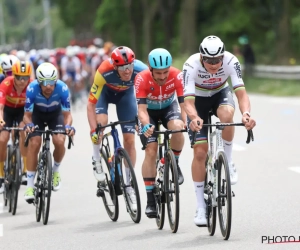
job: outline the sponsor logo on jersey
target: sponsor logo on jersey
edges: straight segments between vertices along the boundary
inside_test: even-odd
[[[91,93],[95,95],[97,93],[98,87],[97,85],[93,84],[92,86]]]
[[[189,67],[193,69],[193,68],[189,63],[185,63],[184,65]]]
[[[235,62],[237,63],[234,63],[234,68],[237,74],[238,78],[242,78],[241,69],[240,63],[239,62]]]
[[[169,90],[175,87],[175,84],[173,83],[169,85],[166,87],[166,90]]]
[[[107,72],[103,74],[103,77],[106,77],[114,73],[112,72],[114,71],[109,71],[111,72]]]
[[[208,80],[204,80],[203,83],[212,84],[216,83],[221,81],[221,78],[212,78]]]
[[[198,74],[199,79],[200,78],[204,78],[206,79],[210,78],[210,75],[204,75]]]
[[[175,94],[173,93],[167,94],[156,96],[152,96],[152,93],[149,93],[147,96],[148,99],[153,100],[162,100],[167,99],[173,96]]]
[[[207,75],[207,72],[205,71],[198,70],[199,73],[206,73]]]
[[[139,74],[136,76],[135,83],[135,89],[136,93],[139,93],[139,89],[140,85],[143,80],[143,79]]]

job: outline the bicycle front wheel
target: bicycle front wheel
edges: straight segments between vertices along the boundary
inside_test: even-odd
[[[46,156],[46,160],[44,166],[44,177],[42,189],[42,202],[43,200],[42,211],[43,223],[45,226],[48,222],[50,208],[50,204],[52,187],[52,160],[50,151],[47,151]]]
[[[128,212],[131,218],[135,223],[139,223],[141,218],[141,208],[139,191],[135,173],[129,156],[125,149],[121,148],[118,149],[118,154],[119,160],[117,163],[116,167],[118,168],[118,172],[122,191],[125,201],[127,209]],[[117,164],[119,163],[120,165]]]
[[[36,209],[36,221],[39,222],[40,222],[42,211],[43,204],[42,195],[42,186],[43,186],[40,179],[40,170],[38,166],[37,171],[35,186],[35,198],[34,202]],[[39,165],[42,155],[41,151],[39,154],[38,163]]]
[[[220,152],[218,156],[218,211],[219,221],[221,232],[224,238],[224,240],[228,240],[228,239],[230,235],[231,228],[232,212],[232,200],[230,175],[228,162],[226,156],[224,152]]]
[[[103,203],[108,215],[112,221],[116,221],[118,220],[119,212],[118,195],[117,197],[114,186],[114,177],[115,179],[114,169],[112,165],[108,161],[107,154],[104,149],[103,147],[101,150],[102,160],[104,161],[107,168],[107,172],[103,169],[105,172],[106,178],[105,182],[98,182],[98,187],[101,193],[101,198],[102,196]]]
[[[18,146],[15,151],[14,160],[13,168],[14,176],[12,183],[12,190],[11,194],[12,204],[12,215],[14,215],[16,214],[18,198],[18,193],[20,185],[21,179],[21,171],[22,173],[21,167],[22,169],[21,163],[21,159],[20,150]]]
[[[173,233],[176,233],[178,229],[179,223],[179,208],[180,210],[179,203],[179,191],[178,176],[176,160],[175,159],[174,154],[170,148],[165,156],[164,182],[165,188],[165,193],[167,205],[167,209],[168,213],[170,227]]]
[[[213,175],[211,166],[208,165],[208,157],[207,155],[206,164],[206,172],[204,190],[205,201],[206,205],[207,217],[208,231],[210,236],[213,236],[215,232],[216,226],[216,217],[217,215],[216,210],[216,206],[213,206],[213,201],[212,203],[213,195],[213,181],[214,177]]]
[[[8,203],[9,207],[10,212],[11,212],[10,199],[10,185],[9,183],[11,179],[11,163],[10,159],[12,154],[12,147],[13,146],[9,145],[7,147],[6,159],[5,166],[4,171],[5,169],[5,179],[4,177],[5,182],[1,185],[4,185],[4,189],[3,196],[4,206],[7,206]]]

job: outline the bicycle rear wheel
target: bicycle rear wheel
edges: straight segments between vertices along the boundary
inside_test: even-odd
[[[161,230],[164,226],[165,214],[165,194],[163,191],[163,183],[156,181],[155,189],[154,193],[156,202],[157,215],[156,220],[157,227]]]
[[[35,187],[35,198],[34,202],[36,209],[36,221],[39,222],[40,222],[41,217],[42,213],[43,204],[42,193],[42,188],[43,186],[41,182],[40,175],[40,170],[38,166],[37,173]],[[38,161],[38,165],[40,164],[41,156],[42,158],[42,154],[40,151]]]
[[[179,214],[180,210],[179,203],[179,191],[178,176],[176,160],[175,159],[174,154],[170,148],[165,156],[165,163],[164,176],[165,194],[166,198],[168,215],[170,227],[173,233],[176,233],[178,229],[179,223]]]
[[[1,185],[5,185],[4,186],[3,198],[4,206],[7,206],[7,203],[10,207],[10,184],[9,184],[11,177],[11,163],[10,158],[12,154],[12,147],[11,145],[7,145],[6,161],[5,164],[5,179],[4,177],[5,182]]]
[[[104,206],[106,210],[108,215],[112,221],[116,221],[118,220],[119,212],[118,195],[117,197],[114,186],[115,176],[114,167],[108,161],[107,154],[104,148],[102,147],[101,151],[102,159],[105,163],[107,170],[103,169],[105,172],[106,178],[105,182],[98,182],[98,187],[101,191],[101,194]]]
[[[216,219],[217,215],[216,210],[216,206],[213,206],[212,202],[213,196],[213,184],[212,182],[214,177],[212,171],[211,167],[208,164],[208,157],[207,155],[206,164],[206,172],[204,189],[205,199],[207,215],[208,229],[209,235],[212,236],[214,235],[216,227]]]
[[[221,232],[224,238],[224,240],[228,240],[231,231],[232,209],[232,203],[230,175],[229,171],[229,167],[226,156],[224,152],[220,152],[218,156],[218,211],[219,221]],[[223,208],[226,207],[225,209]]]
[[[14,177],[12,183],[11,190],[12,208],[12,215],[14,215],[16,214],[18,198],[18,193],[21,181],[21,159],[20,150],[18,146],[15,150],[14,161],[13,167]]]
[[[139,223],[141,218],[141,208],[139,191],[135,173],[129,156],[125,149],[121,148],[118,149],[118,154],[120,166],[116,165],[119,169],[118,170],[119,178],[122,191],[128,212],[131,218],[135,223]],[[129,171],[129,179],[127,179],[128,177],[125,171]],[[135,199],[135,201],[133,200],[131,199]]]
[[[42,199],[43,201],[42,210],[43,224],[46,225],[48,221],[50,208],[51,195],[52,187],[52,160],[50,151],[47,151],[46,156],[44,168],[44,176],[42,194]]]

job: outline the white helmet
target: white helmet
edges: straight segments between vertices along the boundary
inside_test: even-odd
[[[203,39],[202,43],[200,44],[199,49],[201,55],[207,57],[217,57],[222,56],[224,55],[225,47],[223,42],[216,36],[211,35]]]
[[[58,73],[56,67],[52,64],[48,62],[46,62],[41,64],[40,64],[36,70],[36,75],[37,79],[39,82],[48,81],[56,81],[58,78]]]
[[[68,46],[66,50],[66,56],[68,57],[72,57],[76,55],[76,52],[73,47],[69,46]]]
[[[11,70],[14,63],[15,63],[19,60],[16,56],[12,55],[6,55],[8,56],[4,56],[1,61],[1,65],[4,72],[7,71]]]
[[[25,61],[26,59],[27,54],[24,50],[20,50],[18,51],[17,51],[16,55],[19,60],[21,61]]]

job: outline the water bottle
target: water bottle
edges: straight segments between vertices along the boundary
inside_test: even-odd
[[[157,166],[159,176],[158,180],[159,182],[163,182],[164,178],[164,169],[165,159],[163,158],[161,158],[158,163]]]

